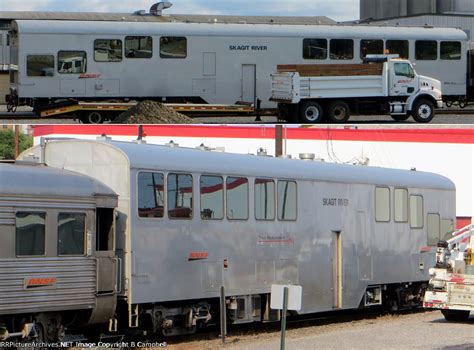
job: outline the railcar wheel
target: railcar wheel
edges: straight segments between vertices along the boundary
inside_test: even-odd
[[[101,124],[103,123],[105,119],[103,113],[98,111],[93,111],[91,112],[87,112],[82,118],[81,116],[81,121],[85,124]]]
[[[468,320],[469,318],[470,313],[469,311],[459,310],[441,310],[442,313],[445,318],[446,321],[451,322],[464,322]]]
[[[309,123],[313,124],[320,123],[323,121],[323,110],[320,104],[314,101],[307,101],[302,104],[300,108],[300,114],[299,112],[300,121],[304,123]]]
[[[412,112],[412,115],[415,121],[419,123],[427,123],[431,122],[435,115],[433,102],[429,101],[430,100],[420,99],[415,105]]]
[[[390,117],[396,121],[405,121],[410,118],[410,115],[393,115]]]
[[[331,122],[338,123],[344,123],[348,121],[350,117],[350,109],[347,103],[343,101],[336,101],[332,103],[331,103],[328,110],[328,116]]]

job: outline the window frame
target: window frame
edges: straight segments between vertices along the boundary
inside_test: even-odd
[[[199,177],[199,199],[200,205],[199,209],[201,220],[210,221],[221,221],[225,220],[226,212],[226,202],[225,189],[226,183],[223,175],[205,174],[201,174]],[[202,213],[202,206],[201,179],[204,177],[211,177],[218,178],[222,179],[222,218],[203,218]]]
[[[410,57],[410,40],[398,39],[387,39],[385,42],[385,52],[389,53],[387,54],[392,54],[396,55],[398,54],[400,58],[405,59],[409,59]],[[402,56],[399,52],[390,52],[390,49],[388,48],[388,44],[392,42],[402,42],[406,43],[406,51],[407,55],[406,56]]]
[[[94,41],[93,47],[94,57],[94,62],[99,63],[119,63],[123,62],[124,58],[124,44],[122,39],[104,39],[96,38]],[[102,40],[113,41],[113,40],[120,41],[121,45],[121,56],[119,61],[100,61],[96,59],[96,43],[98,40]]]
[[[432,212],[433,213],[427,213],[426,221],[427,225],[426,235],[427,237],[427,245],[432,247],[437,246],[438,243],[441,239],[441,217],[440,213],[436,213]],[[436,242],[434,245],[430,245],[429,238],[430,238],[429,225],[429,217],[432,216],[437,216],[438,218],[438,238]]]
[[[304,60],[317,60],[319,61],[328,60],[329,56],[329,40],[326,38],[304,38],[302,42],[302,56]],[[312,40],[321,40],[325,41],[326,46],[325,49],[325,53],[324,58],[319,58],[309,57],[305,56],[305,50],[306,46],[305,43]]]
[[[19,258],[32,259],[41,257],[45,257],[48,255],[47,244],[47,234],[48,218],[49,214],[45,211],[35,210],[31,210],[25,209],[24,211],[22,207],[22,210],[16,211],[15,214],[15,257]],[[41,255],[21,255],[17,253],[17,216],[19,213],[34,214],[44,214],[44,239],[43,254]]]
[[[185,36],[160,36],[159,47],[159,51],[160,59],[182,59],[180,60],[187,59],[188,57],[188,52],[189,54],[188,45],[188,38]],[[183,57],[170,57],[164,56],[163,57],[161,47],[162,49],[162,40],[165,38],[184,39],[186,45],[185,48],[186,49],[185,56]]]
[[[397,223],[408,223],[409,221],[410,206],[409,205],[409,193],[408,188],[396,187],[394,189],[393,205],[394,207],[394,214],[393,212],[394,222]],[[396,200],[396,192],[398,191],[405,191],[406,193],[406,220],[404,221],[399,221],[397,220],[396,209],[397,207],[395,202]]]
[[[298,193],[298,182],[295,180],[282,180],[278,179],[276,185],[276,212],[277,220],[281,222],[294,222],[298,221],[299,216],[298,205],[299,194]],[[278,187],[280,183],[280,182],[293,183],[295,183],[296,190],[295,193],[296,193],[295,200],[296,201],[295,206],[295,212],[296,214],[295,219],[280,219],[279,214],[279,194]]]
[[[416,40],[415,43],[415,60],[420,61],[435,61],[439,60],[439,48],[438,41],[434,40]],[[436,56],[435,58],[420,58],[419,56],[420,52],[420,49],[418,45],[424,43],[431,43],[429,44],[435,43],[436,46],[434,51]],[[422,56],[424,56],[424,51],[423,54]]]
[[[83,212],[64,212],[58,211],[57,216],[57,223],[56,227],[57,229],[57,256],[60,257],[82,257],[87,255],[87,213]],[[60,254],[59,247],[59,217],[61,214],[70,215],[83,215],[84,217],[84,225],[83,244],[83,253],[81,254]]]
[[[374,192],[374,205],[375,203],[374,210],[374,214],[375,222],[378,223],[390,223],[392,218],[391,215],[391,204],[391,188],[388,186],[376,186]],[[388,201],[388,212],[389,216],[388,220],[378,220],[377,213],[377,189],[388,189],[388,196],[389,194]]]
[[[26,76],[29,78],[53,78],[55,77],[57,72],[56,71],[56,57],[53,55],[55,54],[28,54],[26,57]],[[46,75],[45,76],[39,75],[29,75],[28,72],[28,58],[33,56],[41,56],[52,57],[53,64],[52,69],[54,74],[52,76]],[[52,67],[47,67],[50,68]]]
[[[448,61],[460,61],[462,58],[462,42],[453,40],[443,40],[445,41],[440,41],[439,46],[439,60]],[[449,44],[447,43],[451,44],[455,44],[453,43],[459,44],[459,58],[443,58],[443,44]]]
[[[256,177],[254,180],[254,217],[256,221],[270,222],[278,220],[277,219],[277,202],[276,183],[275,179],[271,178]],[[256,192],[257,180],[261,180],[268,181],[272,183],[273,183],[273,214],[274,214],[272,219],[263,219],[257,218],[257,199]]]
[[[123,53],[124,58],[128,59],[137,60],[152,59],[154,56],[154,41],[152,36],[148,35],[127,35],[129,36],[125,36],[124,40]],[[131,57],[127,56],[127,38],[150,38],[151,40],[151,56],[149,57]]]
[[[331,61],[350,61],[355,59],[355,41],[354,39],[346,38],[348,39],[340,38],[334,38],[329,40],[329,54],[328,56]],[[333,45],[332,47],[333,42],[337,42],[335,41],[350,41],[352,44],[352,56],[349,58],[333,58],[332,55],[333,55],[332,51]]]
[[[73,75],[77,75],[86,74],[88,70],[88,63],[87,52],[83,50],[61,50],[57,52],[57,63],[56,72],[59,74],[69,76]],[[85,67],[84,66],[85,70],[82,72],[78,73],[74,73],[60,72],[60,61],[59,57],[61,53],[66,53],[68,52],[79,52],[84,53]]]
[[[168,172],[166,175],[166,182],[165,180],[166,185],[167,211],[166,209],[167,217],[170,220],[182,220],[189,221],[194,219],[194,214],[196,207],[195,209],[194,177],[192,173],[176,172]],[[168,185],[169,177],[174,175],[179,176],[190,176],[191,178],[192,190],[191,211],[191,215],[188,217],[182,218],[184,217],[173,217],[169,215],[170,209],[169,202],[169,187]],[[188,207],[183,207],[186,208],[190,208]]]
[[[363,42],[381,42],[382,45],[381,50],[382,52],[379,54],[375,54],[378,55],[383,55],[385,50],[385,43],[383,39],[360,39],[359,42],[359,49],[360,59],[363,60],[367,57],[367,55],[372,55],[372,53],[367,54],[364,57],[362,54]]]
[[[251,202],[250,195],[250,181],[248,177],[244,176],[226,176],[225,179],[225,197],[226,219],[230,221],[249,221],[250,219],[250,200]],[[238,179],[243,179],[247,180],[247,197],[247,213],[246,218],[240,218],[236,219],[234,218],[230,218],[228,214],[228,199],[229,197],[227,192],[228,192],[227,186],[228,184],[227,182],[229,178]]]
[[[149,171],[143,170],[145,171],[139,171],[137,172],[136,183],[136,214],[138,219],[143,220],[161,220],[167,218],[167,174],[163,171]],[[161,174],[163,177],[163,216],[159,217],[146,217],[140,216],[139,209],[139,175],[143,173],[148,174]]]
[[[409,210],[410,214],[409,218],[410,228],[413,229],[424,229],[425,225],[424,218],[424,199],[423,195],[419,194],[409,194],[410,198],[409,199]],[[421,213],[422,223],[421,227],[418,227],[412,226],[411,213],[411,197],[420,197],[422,200]]]

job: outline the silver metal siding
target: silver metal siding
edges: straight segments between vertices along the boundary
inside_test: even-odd
[[[43,259],[26,259],[0,260],[0,314],[39,312],[58,310],[92,309],[95,305],[96,277],[96,260],[91,258],[57,258]],[[29,289],[25,288],[25,278],[57,278],[57,283],[52,287],[42,287]]]

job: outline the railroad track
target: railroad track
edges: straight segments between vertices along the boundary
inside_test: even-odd
[[[356,321],[369,320],[375,320],[380,317],[392,315],[397,315],[426,312],[423,308],[407,310],[394,313],[378,309],[354,310],[333,311],[326,313],[319,313],[315,315],[296,316],[287,320],[287,330],[333,325],[342,325]],[[228,335],[229,339],[233,339],[251,336],[257,336],[265,334],[280,332],[280,322],[274,322],[272,323],[254,323],[228,326]],[[217,325],[208,328],[206,332],[190,335],[165,338],[149,339],[152,340],[158,340],[165,341],[170,345],[174,345],[181,346],[191,342],[210,341],[214,341],[220,337]]]

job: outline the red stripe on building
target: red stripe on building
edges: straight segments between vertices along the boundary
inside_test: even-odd
[[[292,140],[318,140],[349,141],[390,142],[444,143],[457,144],[474,144],[474,129],[428,129],[424,128],[402,129],[355,129],[351,128],[343,129],[303,127],[297,128],[289,127],[283,132],[286,138]],[[147,125],[142,128],[148,137],[182,137],[252,139],[275,139],[275,126],[222,126],[200,125]],[[133,136],[138,136],[138,125],[113,125],[109,126],[99,125],[42,125],[33,127],[35,137],[63,134],[70,135],[82,135]]]

